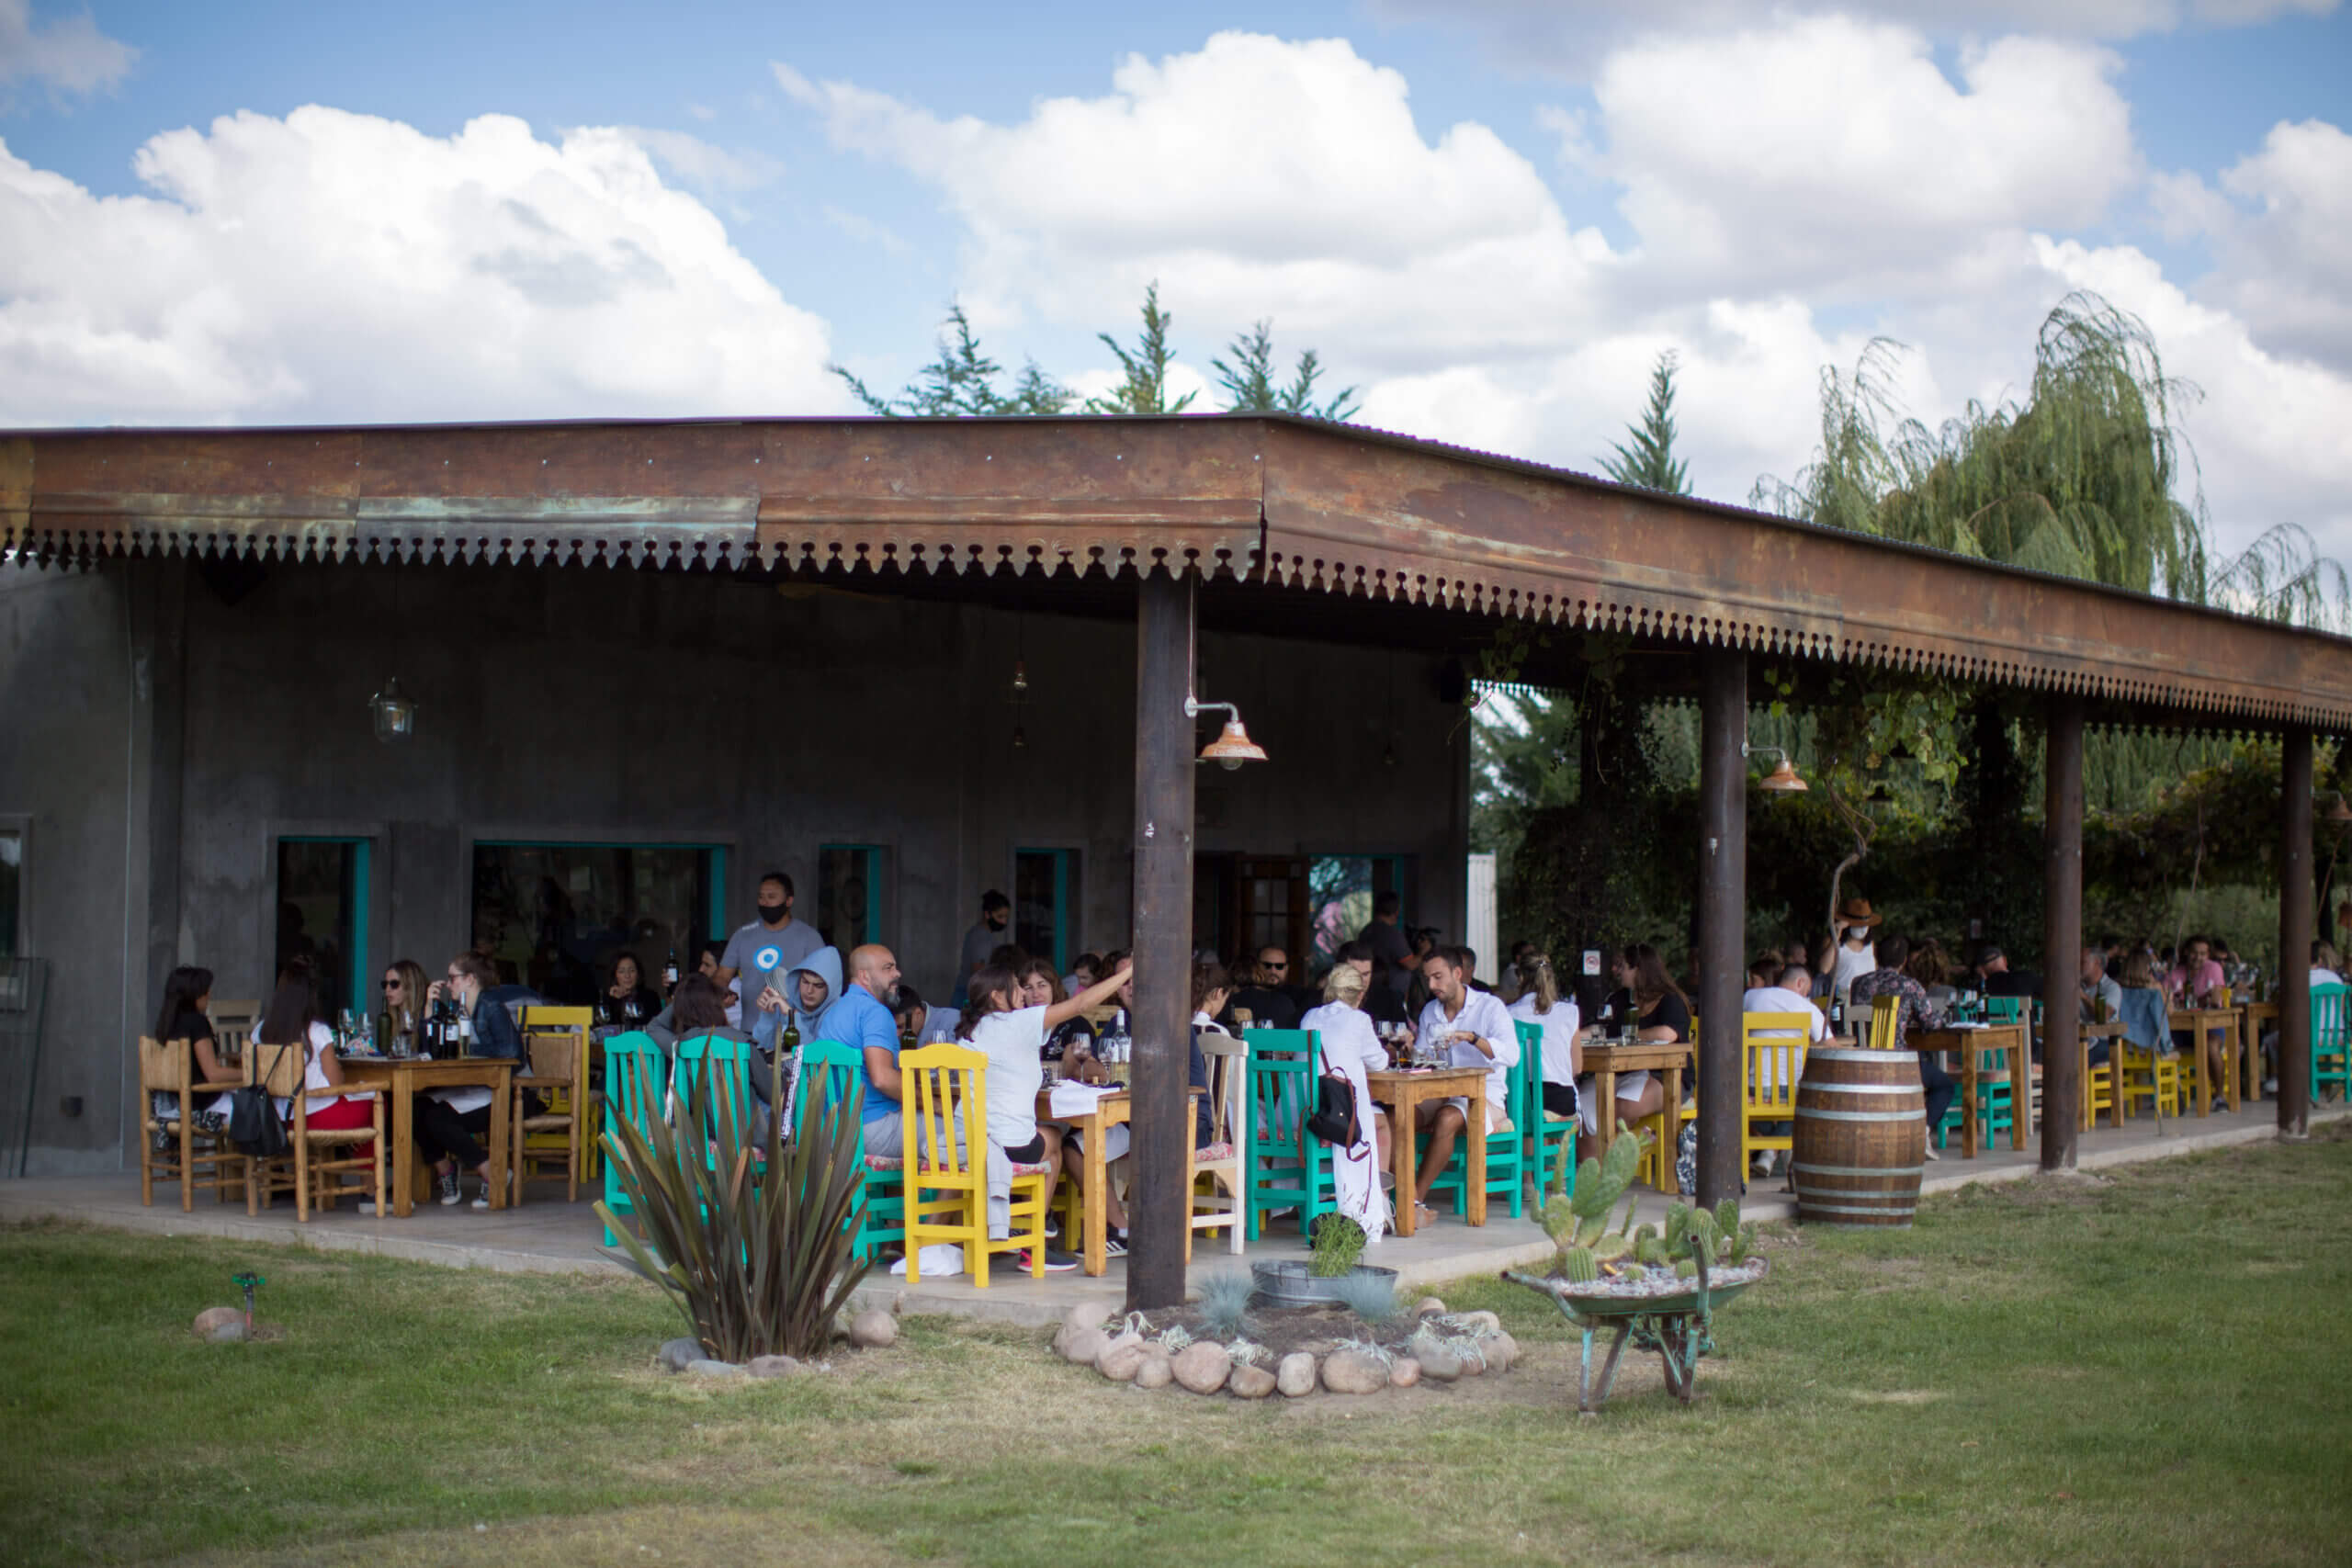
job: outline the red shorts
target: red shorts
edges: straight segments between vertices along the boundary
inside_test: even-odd
[[[368,1127],[373,1122],[373,1106],[372,1101],[345,1098],[330,1105],[311,1109],[307,1114],[307,1125],[322,1130],[344,1130]],[[349,1157],[365,1160],[372,1157],[373,1140],[352,1145]]]

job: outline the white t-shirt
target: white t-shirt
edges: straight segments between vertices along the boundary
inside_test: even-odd
[[[322,1089],[333,1087],[323,1073],[322,1055],[334,1043],[334,1032],[324,1021],[312,1021],[304,1048],[304,1087],[311,1089]],[[361,1090],[330,1099],[311,1099],[308,1100],[307,1113],[315,1113],[340,1102],[344,1099],[364,1101],[375,1099],[373,1090]],[[290,1119],[293,1111],[290,1099],[277,1098],[273,1100],[281,1120]],[[262,1042],[255,1036],[249,1043],[249,1048],[258,1048],[266,1054],[275,1048]],[[266,1055],[259,1058],[266,1069],[270,1058]]]
[[[1499,999],[1488,992],[1467,990],[1460,1012],[1449,1021],[1442,1002],[1434,998],[1424,1007],[1418,1026],[1418,1038],[1427,1041],[1463,1032],[1473,1033],[1487,1043],[1495,1053],[1491,1058],[1471,1043],[1455,1041],[1450,1048],[1449,1064],[1455,1066],[1481,1066],[1488,1070],[1486,1089],[1487,1120],[1489,1131],[1510,1115],[1509,1073],[1521,1060],[1517,1034],[1510,1014]]]
[[[1355,1006],[1330,1001],[1307,1011],[1299,1021],[1300,1030],[1317,1032],[1321,1052],[1332,1070],[1345,1074],[1351,1063],[1360,1063],[1365,1072],[1385,1070],[1389,1064],[1388,1054],[1380,1042],[1371,1018]]]
[[[1752,987],[1743,994],[1742,1008],[1743,1013],[1806,1013],[1812,1017],[1807,1039],[1817,1043],[1826,1038],[1827,1022],[1810,998],[1782,987]],[[1786,1031],[1765,1031],[1758,1037],[1783,1037]]]
[[[2312,986],[2329,985],[2342,985],[2346,983],[2343,977],[2333,970],[2314,966],[2310,971],[2308,984]]]
[[[1575,1082],[1577,1055],[1574,1039],[1580,1027],[1580,1011],[1574,1000],[1565,997],[1556,1000],[1548,1013],[1538,1012],[1534,992],[1530,991],[1508,1009],[1512,1018],[1538,1023],[1543,1027],[1542,1057],[1544,1080],[1564,1085]]]
[[[985,1105],[988,1139],[1001,1147],[1017,1149],[1036,1137],[1035,1103],[1043,1080],[1042,1055],[1046,1007],[1040,1006],[990,1014],[977,1021],[969,1043],[988,1055]]]
[[[1841,942],[1837,949],[1831,978],[1830,991],[1833,998],[1843,1001],[1853,979],[1873,972],[1879,967],[1875,953],[1874,942],[1867,943],[1858,951],[1849,948]]]

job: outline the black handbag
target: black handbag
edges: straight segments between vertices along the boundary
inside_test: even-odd
[[[1306,1130],[1323,1143],[1346,1149],[1351,1155],[1359,1154],[1363,1137],[1351,1081],[1343,1075],[1332,1072],[1322,1055],[1318,1037],[1317,1053],[1321,1072],[1316,1079],[1316,1109],[1305,1120]]]
[[[263,1074],[264,1082],[244,1085],[230,1091],[231,1106],[226,1132],[231,1142],[248,1156],[267,1159],[283,1156],[290,1146],[286,1129],[265,1086],[268,1074]],[[272,1066],[272,1073],[290,1047],[279,1046]],[[257,1053],[263,1048],[257,1042],[248,1042],[248,1049]]]

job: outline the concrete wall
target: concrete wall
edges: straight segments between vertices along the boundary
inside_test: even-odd
[[[59,961],[30,1160],[35,1171],[117,1164],[133,1082],[127,1043],[145,1026],[171,964],[203,963],[226,996],[266,995],[273,954],[277,839],[292,833],[371,840],[370,962],[412,955],[434,969],[470,940],[470,848],[477,838],[725,844],[730,921],[749,919],[755,875],[773,865],[795,875],[811,918],[820,842],[887,845],[885,932],[910,979],[944,1000],[960,937],[985,887],[1010,888],[1016,847],[1081,851],[1081,945],[1125,945],[1130,930],[1134,629],[1123,624],[682,574],[514,568],[272,568],[233,604],[182,562],[0,576],[0,814],[29,815],[28,950]],[[1204,693],[1239,703],[1272,766],[1202,773],[1201,851],[1414,855],[1420,896],[1408,916],[1458,932],[1467,827],[1467,730],[1420,660],[1394,659],[1394,768],[1381,764],[1390,739],[1390,654],[1270,637],[1203,637]],[[392,673],[421,706],[415,739],[390,748],[372,739],[366,700]],[[1016,648],[1032,682],[1025,705],[1009,700]],[[85,1100],[78,1120],[57,1113],[67,1094]]]

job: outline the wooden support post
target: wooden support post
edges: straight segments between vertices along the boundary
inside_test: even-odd
[[[1698,1011],[1702,1021],[1696,1082],[1699,1118],[1697,1198],[1709,1208],[1741,1192],[1742,1001],[1746,976],[1745,939],[1747,657],[1743,650],[1724,646],[1703,653],[1700,787],[1702,849]],[[1668,1137],[1679,1134],[1678,1109],[1666,1107]]]
[[[2083,1092],[2079,1019],[2082,935],[2082,850],[2084,747],[2083,704],[2077,696],[2058,696],[2051,700],[2047,715],[2045,755],[2045,883],[2044,895],[2041,1169],[2053,1171],[2075,1167]],[[2016,1109],[2021,1112],[2030,1099],[2030,1085],[2012,1085]]]
[[[2278,976],[2278,1059],[2277,1123],[2281,1136],[2308,1136],[2311,1080],[2310,949],[2314,938],[2313,877],[2312,869],[2313,754],[2312,731],[2294,726],[2282,734],[2282,778]]]
[[[1143,578],[1138,594],[1134,868],[1135,995],[1133,1028],[1130,1230],[1126,1303],[1130,1311],[1178,1305],[1186,1298],[1185,1248],[1188,1203],[1184,1186],[1192,1134],[1188,1090],[1194,799],[1194,723],[1184,712],[1193,676],[1194,625],[1193,584],[1188,569],[1174,576],[1158,570]]]

